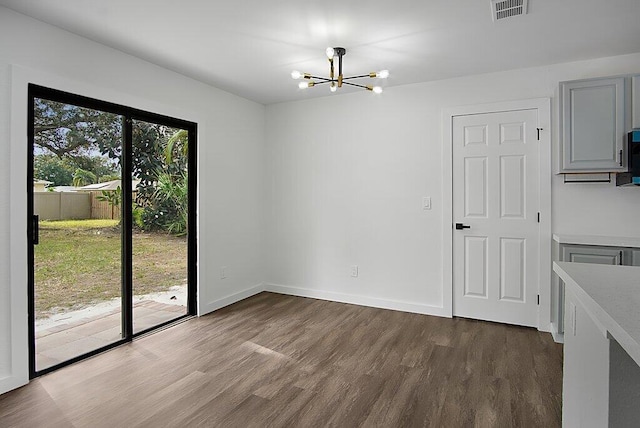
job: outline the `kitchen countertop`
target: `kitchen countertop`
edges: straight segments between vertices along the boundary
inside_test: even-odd
[[[553,234],[553,240],[561,244],[593,245],[602,246],[640,248],[640,238],[630,237],[596,236],[598,235],[580,235],[558,234]]]
[[[622,347],[640,367],[640,267],[630,266],[619,266],[563,262],[553,262],[553,269],[577,297],[585,308]]]

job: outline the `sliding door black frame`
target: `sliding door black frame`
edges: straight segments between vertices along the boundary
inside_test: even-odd
[[[134,338],[182,319],[196,315],[197,271],[196,213],[197,163],[197,123],[187,121],[49,88],[29,83],[28,92],[27,132],[29,149],[27,164],[27,193],[28,285],[29,378],[33,378],[95,355],[133,340]],[[123,336],[121,340],[73,358],[42,370],[36,370],[35,327],[35,249],[37,225],[34,221],[33,183],[34,169],[34,111],[36,98],[63,103],[119,115],[123,117],[123,138],[121,171],[122,189],[132,189],[132,162],[130,156],[132,145],[132,127],[134,119],[186,130],[187,130],[189,147],[187,164],[189,177],[188,182],[187,268],[188,294],[186,314],[144,330],[133,333],[133,301],[132,230],[133,222],[131,197],[122,197],[122,320]]]

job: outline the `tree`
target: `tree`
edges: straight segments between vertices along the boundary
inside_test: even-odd
[[[77,181],[83,185],[120,179],[119,168],[115,163],[104,157],[100,156],[92,156],[94,157],[82,156],[71,158],[65,157],[61,159],[55,155],[49,154],[39,154],[34,157],[34,177],[52,182],[54,186],[68,186],[73,184],[74,176],[79,174],[83,177]],[[96,181],[91,174],[98,178]]]
[[[135,122],[133,129],[132,162],[134,175],[140,182],[137,187],[136,202],[137,206],[143,209],[142,216],[142,225],[145,230],[164,230],[181,235],[186,232],[187,202],[187,167],[186,144],[188,139],[185,131],[160,125],[143,122]],[[168,163],[167,152],[173,152]],[[183,197],[178,193],[185,191]]]
[[[169,139],[166,146],[165,151],[165,155],[166,163],[171,165],[174,161],[174,152],[186,159],[188,152],[188,134],[187,130],[177,130]]]
[[[69,185],[73,183],[80,185],[95,183],[98,177],[119,175],[122,135],[122,120],[121,116],[101,111],[43,99],[35,98],[34,103],[34,141],[36,154],[34,168],[37,173],[36,177],[53,181],[55,185]]]
[[[121,154],[122,130],[122,117],[117,115],[97,110],[36,98],[34,102],[34,140],[36,145],[60,158],[64,156],[75,157],[90,155],[92,151],[98,151],[112,159],[119,159]]]
[[[98,183],[103,183],[118,180],[122,179],[121,178],[119,174],[112,174],[110,175],[103,175],[98,177]]]
[[[64,157],[65,162],[74,167],[74,170],[78,168],[91,172],[98,177],[104,177],[119,176],[120,168],[118,164],[118,160],[110,159],[108,157],[95,154],[88,156]]]
[[[53,183],[49,188],[57,186],[65,186],[72,185],[73,179],[73,171],[66,162],[54,155],[50,154],[43,154],[34,156],[34,178],[49,181]]]

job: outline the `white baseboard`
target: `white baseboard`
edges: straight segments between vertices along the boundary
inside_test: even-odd
[[[562,333],[558,333],[555,325],[553,323],[551,326],[551,330],[550,332],[552,336],[554,341],[557,343],[564,343],[564,334]]]
[[[546,325],[539,325],[537,330],[541,332],[552,333],[552,329],[553,327],[551,323],[547,323]]]
[[[318,290],[288,286],[270,283],[261,283],[247,289],[208,303],[201,310],[199,314],[201,316],[250,297],[260,293],[264,291],[287,295],[319,299],[324,300],[399,311],[413,313],[436,316],[451,318],[452,316],[450,308],[392,300],[375,298],[366,296],[349,294],[322,290]],[[563,335],[556,332],[552,324],[549,329],[540,329],[540,331],[550,331],[555,341],[561,343],[563,342]]]
[[[29,383],[28,375],[24,374],[26,375],[20,376],[8,376],[0,378],[0,395],[12,390],[16,389]]]
[[[399,301],[381,299],[358,295],[354,295],[328,291],[302,288],[266,283],[264,286],[264,291],[272,292],[281,294],[325,300],[371,307],[394,310],[413,313],[451,318],[451,311],[442,307]]]
[[[198,315],[201,316],[214,311],[222,308],[260,293],[264,291],[264,285],[265,284],[261,283],[247,289],[210,302],[205,305],[201,307]]]

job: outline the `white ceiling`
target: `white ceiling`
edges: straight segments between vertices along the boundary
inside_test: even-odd
[[[348,50],[344,60],[344,73],[349,76],[386,68],[392,73],[385,85],[390,86],[577,60],[640,52],[640,0],[529,0],[528,15],[495,22],[491,19],[490,0],[355,0],[347,1],[269,0],[136,0],[0,0],[1,5],[233,93],[266,104],[329,95],[327,86],[300,90],[290,76],[291,69],[322,75],[328,75],[328,64],[324,53],[326,46],[342,46]]]

